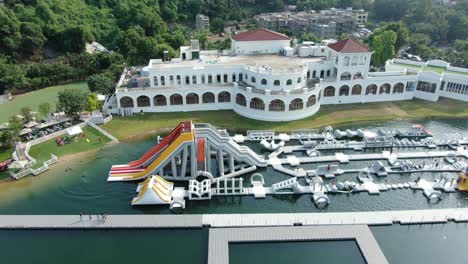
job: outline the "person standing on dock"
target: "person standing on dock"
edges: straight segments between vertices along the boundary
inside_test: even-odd
[[[82,218],[83,214],[84,213],[80,212],[80,221],[82,221]]]
[[[89,219],[91,222],[92,219],[91,214],[89,214]]]

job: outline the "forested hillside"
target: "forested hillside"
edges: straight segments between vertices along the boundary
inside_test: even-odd
[[[264,12],[282,11],[285,5],[297,5],[298,10],[322,9],[332,7],[345,7],[364,8],[370,12],[370,28],[382,27],[368,42],[374,48],[380,49],[380,44],[395,39],[394,45],[380,61],[392,55],[400,48],[411,46],[412,52],[421,55],[424,59],[437,58],[445,59],[459,66],[466,66],[468,50],[468,0],[460,0],[456,6],[444,7],[433,7],[430,0],[176,0],[4,0],[5,5],[0,5],[0,94],[6,90],[21,92],[64,82],[83,80],[93,74],[104,74],[107,80],[115,79],[125,65],[143,65],[151,58],[161,58],[164,50],[168,50],[171,56],[177,56],[177,49],[182,45],[187,43],[191,36],[199,36],[200,32],[194,32],[195,16],[198,12],[210,16],[211,32],[216,33],[221,32],[227,20],[236,23],[250,23],[254,14]],[[114,52],[110,54],[84,54],[85,43],[97,41]],[[386,26],[384,22],[401,21],[399,26]],[[393,30],[395,34],[382,32]]]

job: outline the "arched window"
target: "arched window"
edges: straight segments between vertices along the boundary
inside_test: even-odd
[[[165,77],[163,76],[160,77],[161,83],[161,85],[164,86],[165,84]]]
[[[276,111],[280,112],[285,111],[285,104],[282,100],[276,99],[277,100],[272,100],[269,105],[269,111]]]
[[[275,80],[274,82],[274,86],[280,86],[280,81],[279,80]]]
[[[362,72],[358,72],[353,75],[353,80],[359,79],[363,79],[363,77],[361,73]]]
[[[341,85],[339,92],[339,96],[348,96],[349,94],[349,88],[350,90],[349,86],[345,85],[343,85],[342,87]]]
[[[328,78],[331,74],[331,71],[329,70],[326,71],[326,75]]]
[[[224,74],[223,77],[223,82],[226,83],[228,82],[228,74]]]
[[[362,91],[362,86],[358,84],[356,85],[354,85],[352,89],[352,95],[360,95]]]
[[[333,86],[329,86],[325,88],[324,91],[324,97],[331,97],[335,96],[335,88]]]
[[[190,76],[186,75],[185,78],[185,84],[190,84]]]
[[[231,101],[230,94],[230,93],[225,91],[218,94],[218,102],[220,103],[229,102]]]
[[[371,84],[367,86],[366,91],[366,95],[369,94],[375,94],[373,95],[377,94],[377,85],[373,84]]]
[[[320,78],[324,78],[325,76],[325,72],[326,71],[322,70],[320,72]]]
[[[301,77],[298,77],[297,82],[297,83],[301,83]]]
[[[179,94],[174,94],[170,96],[170,105],[182,105],[183,103],[183,99],[181,95]]]
[[[127,96],[125,96],[120,99],[120,105],[122,108],[133,107],[134,107],[134,102],[132,98]]]
[[[232,82],[236,82],[236,73],[232,73]]]
[[[253,98],[250,102],[250,108],[258,110],[263,110],[265,109],[265,105],[263,101],[264,100],[260,100],[262,99],[255,97],[257,98]]]
[[[266,79],[262,79],[261,82],[262,85],[267,85],[267,80]]]
[[[306,105],[307,107],[311,107],[311,106],[315,105],[317,100],[316,99],[316,95],[313,95],[309,97]]]
[[[395,84],[393,89],[393,93],[403,93],[404,89],[404,84],[400,82],[400,83]]]
[[[307,78],[311,78],[310,74],[310,70],[308,70],[306,76]]]
[[[167,104],[166,97],[162,95],[157,95],[153,98],[153,102],[154,106],[166,106]]]
[[[350,62],[350,57],[348,56],[346,56],[344,57],[343,66],[349,66]]]
[[[197,76],[196,75],[192,75],[192,84],[197,84]]]
[[[240,72],[238,76],[239,82],[243,81],[243,74],[241,73]]]
[[[292,80],[290,79],[288,79],[286,83],[286,85],[292,85]]]
[[[349,72],[345,72],[341,74],[340,79],[341,81],[346,80],[351,80],[351,74]]]
[[[146,96],[139,96],[137,99],[137,106],[140,107],[149,107],[150,105],[150,98]]]
[[[193,93],[189,93],[186,97],[186,104],[199,104],[199,98],[198,94]]]
[[[214,94],[210,92],[207,92],[202,95],[202,103],[215,103],[215,96]]]
[[[356,66],[357,64],[358,59],[357,56],[353,56],[351,62],[351,66]]]
[[[169,81],[170,85],[174,85],[174,76],[172,75],[169,76]]]
[[[211,74],[209,74],[208,77],[208,82],[209,84],[213,83],[213,78]]]
[[[291,111],[302,110],[303,108],[303,104],[304,104],[302,99],[298,98],[297,98],[293,100],[292,100],[290,104],[289,105],[289,111]]]
[[[177,84],[180,85],[181,85],[181,76],[179,75],[176,76]]]
[[[244,96],[241,94],[237,94],[236,97],[236,102],[237,104],[242,106],[246,106],[246,100],[245,96]]]
[[[201,77],[201,83],[203,84],[207,83],[206,82],[205,74],[202,74]]]
[[[382,93],[389,94],[390,94],[391,89],[391,85],[387,83],[386,83],[384,84],[380,87],[379,95],[380,94],[384,94]]]
[[[316,77],[317,73],[316,69],[315,71],[314,69],[312,76],[314,79]]]
[[[256,78],[252,76],[251,78],[251,82],[254,83],[256,82]]]

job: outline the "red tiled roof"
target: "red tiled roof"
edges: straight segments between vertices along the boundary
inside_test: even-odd
[[[349,39],[342,40],[332,44],[329,44],[328,47],[338,52],[347,53],[355,53],[366,52],[370,52],[370,51],[367,47],[355,40],[351,38],[347,38]]]
[[[287,36],[283,34],[262,28],[254,30],[239,33],[235,35],[232,35],[232,39],[236,41],[259,41],[278,40],[287,40],[291,39]]]

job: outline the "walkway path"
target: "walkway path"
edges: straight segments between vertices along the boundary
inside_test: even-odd
[[[208,264],[229,264],[229,243],[273,242],[280,241],[287,241],[285,242],[298,241],[329,240],[355,240],[366,262],[370,264],[384,264],[388,262],[367,225],[341,225],[339,226],[308,226],[286,227],[267,227],[245,228],[215,228],[209,230],[208,253]]]
[[[372,225],[389,225],[393,223],[412,224],[444,223],[448,221],[463,222],[468,221],[468,208],[455,208],[451,209],[416,210],[398,211],[354,212],[318,213],[241,214],[169,215],[108,215],[105,221],[93,214],[90,220],[88,215],[84,215],[80,221],[80,215],[0,215],[0,229],[64,229],[101,228],[105,229],[120,228],[200,228],[204,226],[217,227],[251,227],[274,226],[311,225],[353,225],[357,224]]]

